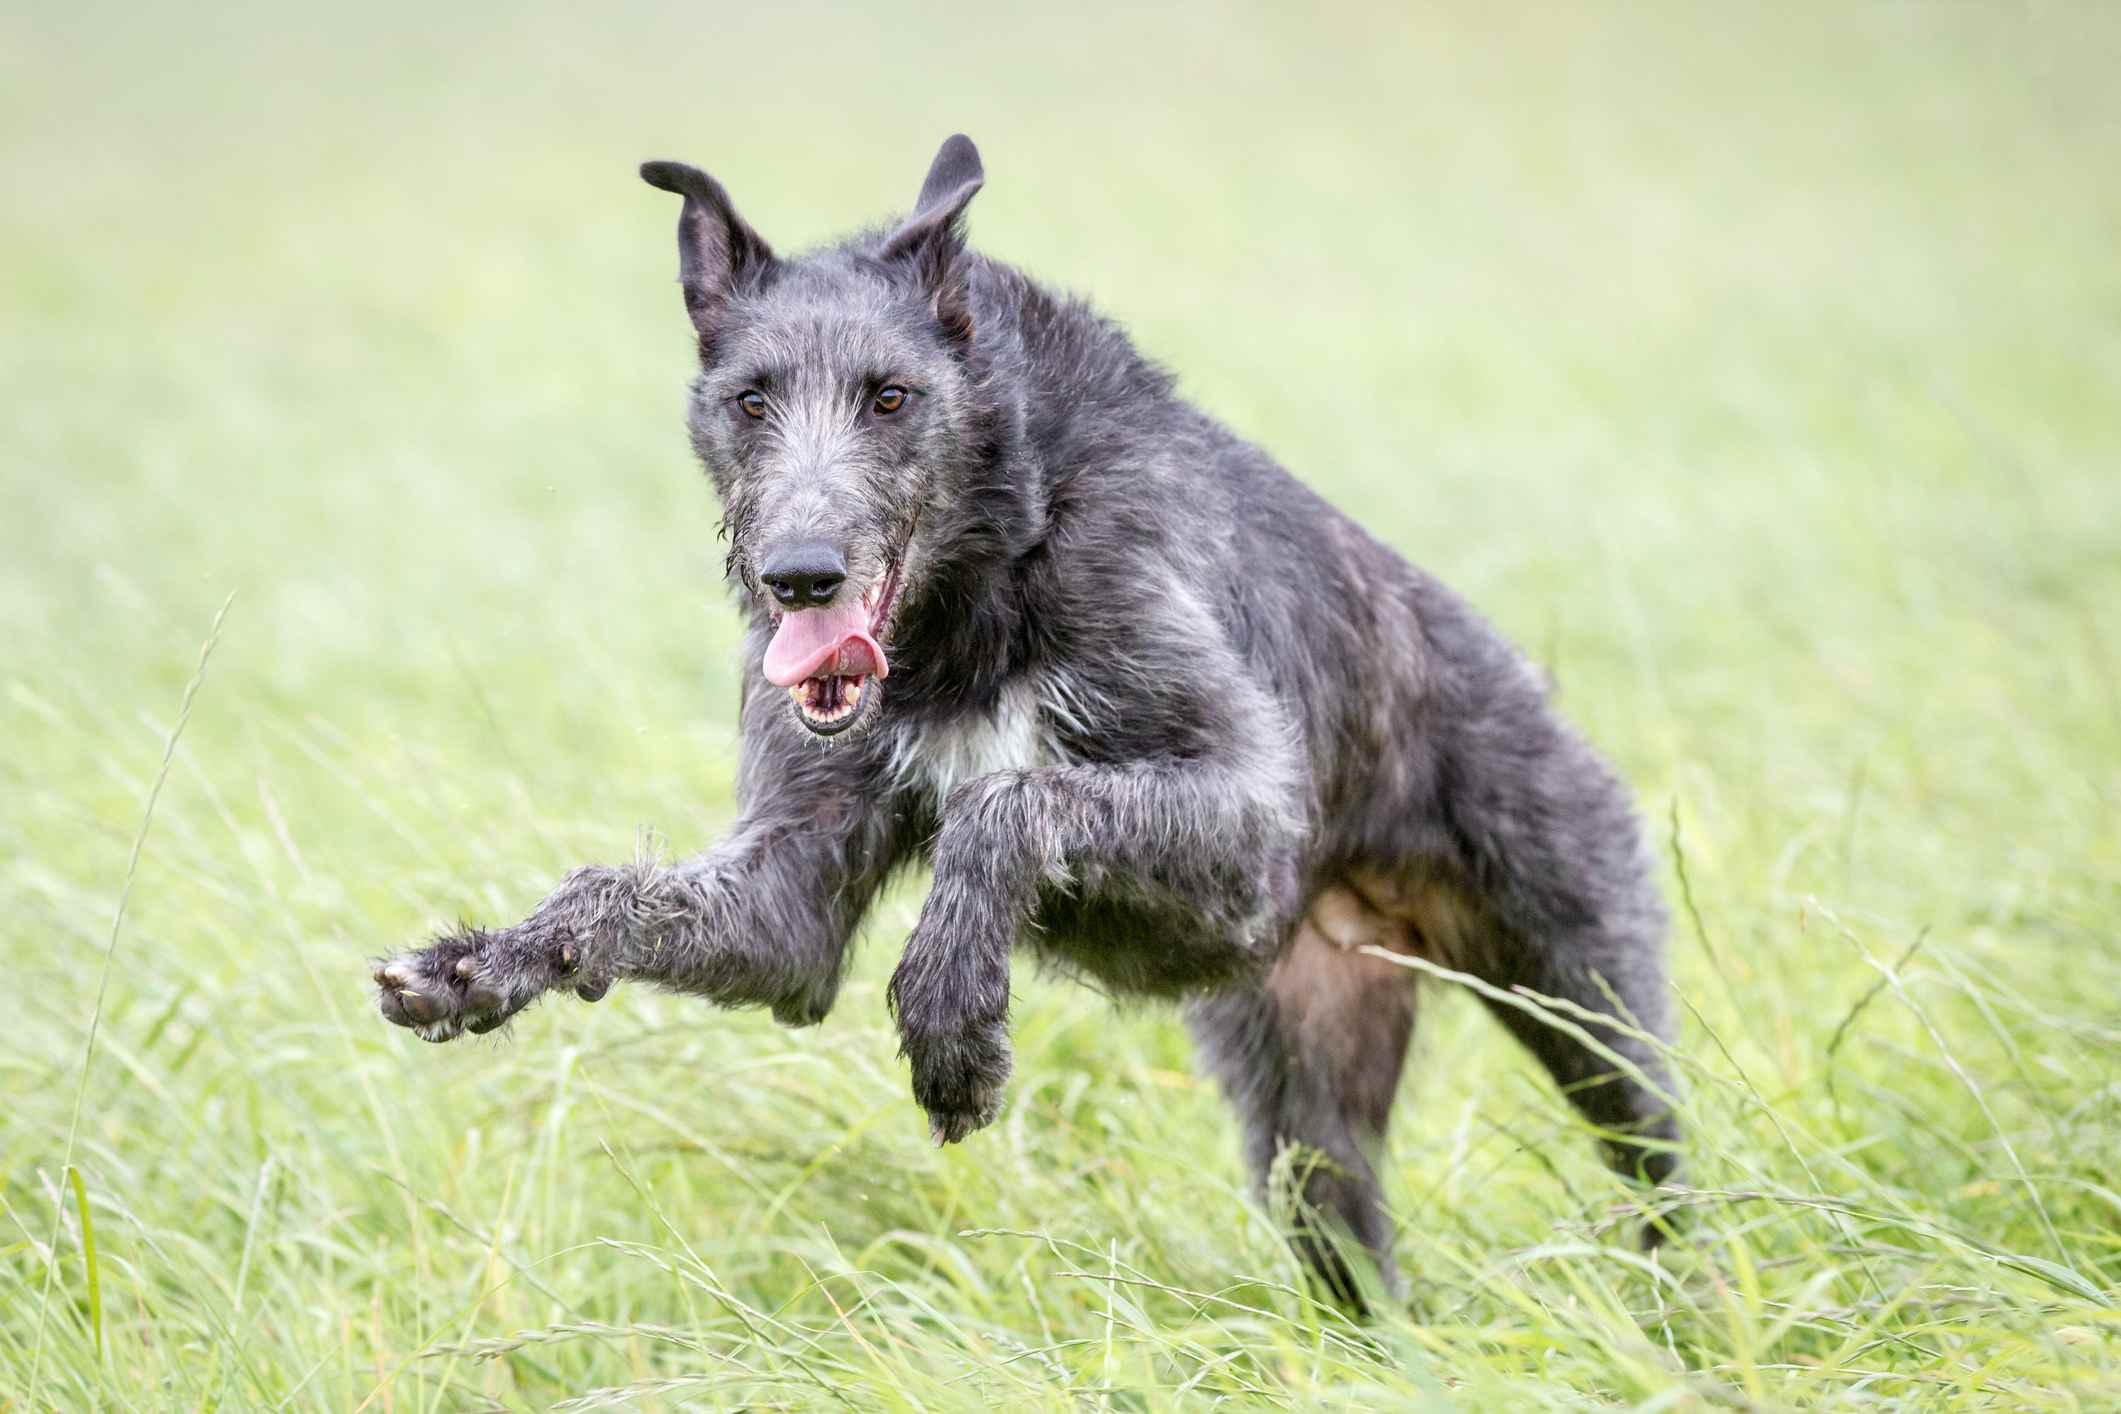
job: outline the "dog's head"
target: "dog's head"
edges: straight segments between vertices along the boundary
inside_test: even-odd
[[[894,625],[905,605],[924,591],[921,513],[974,473],[980,454],[981,396],[968,357],[974,334],[966,282],[962,213],[985,179],[976,148],[961,134],[946,140],[933,162],[911,215],[893,230],[801,259],[781,259],[737,213],[720,183],[696,168],[666,161],[644,164],[643,179],[683,198],[677,236],[684,303],[698,334],[701,366],[688,409],[692,440],[722,499],[731,573],[769,616],[774,630],[764,658],[765,677],[791,695],[799,722],[817,736],[837,736],[878,711]]]

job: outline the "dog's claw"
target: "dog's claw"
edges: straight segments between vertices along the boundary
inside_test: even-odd
[[[389,964],[378,968],[374,974],[374,979],[379,986],[394,989],[403,989],[411,979],[401,965]]]
[[[575,967],[577,960],[576,950],[572,942],[562,943],[560,954],[560,960],[563,971],[572,972]]]
[[[982,1112],[962,1111],[930,1114],[930,1134],[935,1145],[940,1148],[963,1141],[992,1122],[995,1117],[994,1110],[990,1108]]]
[[[476,971],[476,966],[472,957],[468,954],[458,961],[455,968],[455,973],[460,979],[469,980],[473,977]]]

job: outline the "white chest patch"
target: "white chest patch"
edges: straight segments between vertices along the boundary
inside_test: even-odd
[[[957,786],[991,773],[1057,764],[1061,757],[1043,719],[1037,690],[1029,682],[1016,682],[1006,688],[992,713],[967,715],[923,730],[903,730],[893,742],[887,768],[899,788],[924,790],[938,808]]]

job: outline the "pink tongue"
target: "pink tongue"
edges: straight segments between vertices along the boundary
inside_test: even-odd
[[[851,597],[843,604],[785,613],[764,657],[764,672],[770,683],[783,688],[820,676],[889,676],[885,656],[869,632],[868,613],[860,597]]]

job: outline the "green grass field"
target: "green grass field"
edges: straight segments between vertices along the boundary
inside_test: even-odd
[[[409,7],[256,7],[0,11],[0,1410],[955,1409],[2121,1409],[2121,9],[1997,0],[1543,11],[1167,7],[1120,13]],[[651,155],[706,164],[775,243],[796,248],[908,203],[937,140],[962,127],[986,152],[975,240],[1118,314],[1196,397],[1486,610],[1557,675],[1564,705],[1637,786],[1672,895],[1690,1150],[1687,1239],[1650,1262],[1614,1237],[1624,1203],[1564,1105],[1470,999],[1434,984],[1387,1169],[1412,1299],[1365,1330],[1316,1308],[1238,1170],[1234,1132],[1174,1021],[1019,971],[1012,1100],[995,1128],[938,1152],[896,1057],[880,989],[920,896],[905,888],[873,918],[839,1010],[810,1032],[625,988],[597,1007],[548,1001],[500,1040],[429,1049],[374,1014],[367,960],[458,916],[511,921],[570,866],[701,847],[730,819],[737,632],[717,581],[716,513],[680,428],[690,344],[675,289],[671,202],[631,173]]]

